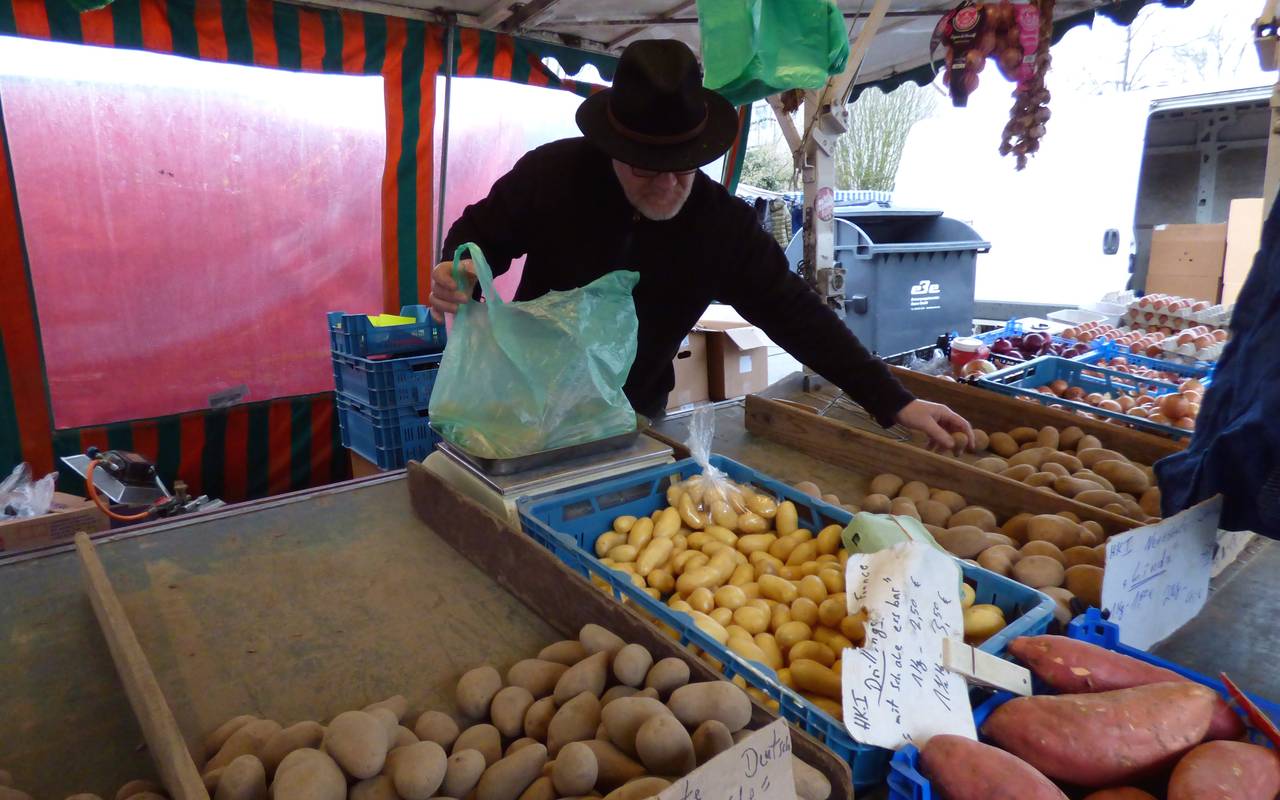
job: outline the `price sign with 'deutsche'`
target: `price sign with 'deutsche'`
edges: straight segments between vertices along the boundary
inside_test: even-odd
[[[784,720],[778,720],[752,734],[658,794],[658,800],[797,800],[792,765],[792,745],[789,730]]]

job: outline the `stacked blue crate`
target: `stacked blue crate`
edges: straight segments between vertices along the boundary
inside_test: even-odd
[[[446,341],[444,326],[433,321],[426,306],[416,305],[402,307],[401,315],[414,321],[401,324],[377,326],[365,315],[332,312],[328,314],[337,407],[343,445],[383,469],[400,469],[410,460],[422,460],[435,446],[435,437],[428,424],[428,406]]]

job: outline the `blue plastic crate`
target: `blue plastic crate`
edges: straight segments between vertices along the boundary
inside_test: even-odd
[[[410,406],[422,406],[429,402],[442,356],[438,354],[411,356],[375,360],[333,352],[332,357],[335,387],[340,394],[361,404],[378,409],[389,409]]]
[[[1170,670],[1186,678],[1214,689],[1225,699],[1230,698],[1222,683],[1140,650],[1120,644],[1120,627],[1103,619],[1098,609],[1092,608],[1068,625],[1067,634],[1070,638],[1091,643],[1153,665]],[[919,750],[913,746],[908,746],[894,755],[888,779],[890,800],[941,800],[940,796],[934,793],[929,781],[919,771]],[[979,729],[994,710],[1015,696],[1001,692],[994,695],[974,710],[975,723]],[[1280,719],[1280,705],[1249,694],[1250,699],[1271,719]],[[1254,737],[1257,744],[1268,744],[1264,737]]]
[[[524,530],[582,575],[599,578],[612,587],[615,596],[640,608],[675,631],[683,644],[693,643],[722,664],[725,675],[741,677],[779,703],[781,716],[818,738],[851,765],[855,787],[866,788],[883,782],[891,751],[856,743],[841,722],[777,681],[776,674],[766,666],[738,657],[694,625],[692,618],[657,601],[631,583],[626,574],[609,569],[594,556],[594,544],[599,535],[611,528],[613,519],[621,515],[646,516],[666,505],[665,492],[671,481],[701,473],[696,461],[688,459],[538,498],[520,500],[518,506]],[[979,648],[999,655],[1013,637],[1046,632],[1053,613],[1053,601],[1045,595],[987,570],[961,563],[965,579],[975,588],[978,602],[999,605],[1011,621],[1005,629]],[[847,525],[853,516],[843,509],[820,501],[729,459],[713,455],[711,463],[739,483],[753,486],[761,491],[796,504],[800,526],[816,532],[829,524]]]
[[[426,406],[379,409],[352,400],[338,394],[336,398],[342,445],[356,452],[382,469],[400,469],[410,460],[421,460],[433,450],[438,439],[429,426]]]
[[[1191,437],[1192,431],[1153,422],[1143,418],[1095,407],[1083,401],[1074,401],[1036,391],[1037,387],[1045,386],[1058,379],[1091,392],[1109,393],[1139,391],[1155,397],[1176,392],[1179,388],[1171,383],[1136,377],[1116,370],[1086,364],[1079,361],[1050,356],[1044,356],[1033,360],[1011,366],[980,377],[975,383],[984,388],[1012,396],[1030,397],[1046,405],[1060,403],[1063,407],[1118,420],[1137,429],[1175,438]]]
[[[380,327],[372,324],[367,315],[334,311],[327,314],[332,352],[340,354],[365,357],[443,352],[446,344],[446,326],[433,320],[426,305],[403,306],[399,315],[415,319],[412,323]]]
[[[1206,362],[1197,362],[1189,364],[1163,360],[1130,352],[1108,340],[1101,340],[1100,344],[1088,353],[1071,359],[1082,363],[1093,364],[1118,357],[1124,357],[1131,364],[1173,373],[1182,377],[1199,379],[1206,387],[1210,383],[1213,364]]]
[[[1028,333],[1038,333],[1048,337],[1053,343],[1065,346],[1074,346],[1081,343],[1080,342],[1057,335],[1050,334],[1046,331],[1027,330],[1025,326],[1017,320],[1009,320],[1004,327],[983,333],[975,336],[985,344],[989,346],[1001,338],[1026,335]],[[998,365],[1010,365],[1026,363],[1031,359],[1014,358],[996,353],[991,353],[988,360]]]

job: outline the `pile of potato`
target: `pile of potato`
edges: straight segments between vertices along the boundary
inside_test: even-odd
[[[243,714],[221,724],[204,740],[204,782],[214,800],[493,800],[556,800],[563,797],[638,800],[652,796],[750,733],[752,703],[741,689],[726,681],[691,683],[689,666],[677,657],[655,661],[643,645],[629,644],[605,628],[588,623],[576,639],[557,641],[502,673],[488,664],[463,673],[456,686],[457,718],[433,709],[419,714],[409,729],[409,701],[399,695],[358,710],[341,712],[326,725],[307,720],[285,727],[274,721]],[[826,800],[832,788],[823,773],[792,756],[797,796],[803,800]],[[153,800],[154,794],[121,794],[116,797]]]
[[[844,588],[844,573],[849,554],[842,545],[842,525],[830,525],[816,533],[799,527],[797,506],[731,482],[697,476],[671,486],[667,493],[668,506],[647,517],[622,516],[614,520],[612,529],[598,536],[593,549],[604,565],[627,574],[634,584],[673,609],[689,614],[700,629],[741,657],[775,670],[780,681],[838,719],[842,718],[841,655],[844,649],[858,646],[864,641],[864,613],[849,614]],[[966,640],[977,645],[1007,625],[1002,612],[997,606],[974,605],[973,590],[966,586]],[[776,711],[778,703],[753,688],[747,690],[761,703]],[[816,497],[822,494],[811,484],[801,490]]]
[[[968,505],[964,497],[952,491],[933,489],[919,481],[906,482],[895,474],[881,474],[872,480],[862,506],[869,512],[909,516],[921,521],[939,544],[955,556],[1048,594],[1057,602],[1056,617],[1064,624],[1074,616],[1069,607],[1074,596],[1089,605],[1100,606],[1106,535],[1100,524],[1091,520],[1082,521],[1071,512],[1037,515],[1023,512],[1000,523],[996,515],[984,506]],[[966,638],[970,631],[972,611],[966,613]],[[973,606],[983,610],[993,607]]]
[[[920,771],[931,780],[933,792],[951,800],[989,800],[994,797],[1016,797],[1020,800],[1065,800],[1069,796],[1097,800],[1272,800],[1280,794],[1280,756],[1273,750],[1243,741],[1245,729],[1240,717],[1213,689],[1160,667],[1083,642],[1052,635],[1015,638],[1009,652],[1055,693],[1017,698],[997,707],[980,728],[985,744],[957,736],[933,736],[921,750]]]
[[[975,450],[982,456],[973,464],[977,467],[1080,502],[1148,524],[1160,518],[1160,492],[1151,466],[1136,462],[1119,452],[1105,448],[1097,437],[1086,434],[1076,425],[1061,429],[1054,426],[1045,426],[1038,430],[1030,427],[1019,427],[1007,432],[988,433],[975,429]]]

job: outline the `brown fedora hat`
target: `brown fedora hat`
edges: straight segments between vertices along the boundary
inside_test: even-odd
[[[702,86],[702,73],[694,53],[678,40],[640,40],[628,46],[621,55],[612,88],[601,91],[583,102],[576,113],[576,123],[587,139],[614,159],[639,168],[666,172],[692,169],[714,161],[731,146],[738,132],[738,117],[732,105],[717,93]]]

